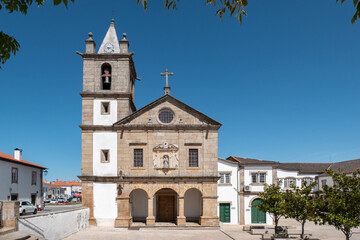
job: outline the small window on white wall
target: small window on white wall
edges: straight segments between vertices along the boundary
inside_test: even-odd
[[[231,182],[230,177],[230,173],[220,173],[220,177],[219,184],[230,184]]]
[[[260,181],[258,182],[263,183],[267,182],[266,181],[266,174],[264,173],[260,173]]]
[[[110,102],[101,102],[101,113],[102,115],[106,115],[110,114]]]
[[[110,155],[109,150],[101,150],[101,162],[104,163],[109,163],[110,161]]]
[[[292,184],[295,185],[296,185],[296,179],[292,178],[287,178],[285,179],[284,180],[284,188],[290,188]]]
[[[251,173],[252,183],[257,183],[258,175],[257,173]]]
[[[266,182],[266,173],[264,172],[252,172],[251,175],[251,183],[254,184],[265,184]]]

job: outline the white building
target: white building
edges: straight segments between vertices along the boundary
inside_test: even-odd
[[[66,182],[62,181],[56,181],[52,182],[48,181],[44,181],[43,183],[44,195],[44,200],[47,199],[52,199],[63,198],[67,199],[73,197],[81,197],[82,191],[82,186],[81,182],[73,181]]]
[[[218,170],[220,177],[218,184],[218,205],[219,203],[218,213],[220,221],[224,223],[237,224],[239,223],[239,216],[240,212],[238,211],[240,202],[239,203],[239,198],[238,193],[240,189],[238,175],[239,177],[239,166],[238,162],[230,159],[223,159],[219,158],[218,165]]]
[[[318,192],[319,188],[322,190],[323,185],[333,186],[333,182],[330,176],[325,173],[326,168],[336,171],[341,168],[345,173],[350,174],[356,169],[360,167],[360,159],[341,162],[332,164],[328,163],[284,163],[231,156],[226,159],[218,159],[218,168],[220,179],[218,182],[218,213],[220,220],[224,223],[247,225],[255,224],[258,225],[273,225],[273,220],[269,214],[261,212],[254,205],[260,201],[258,194],[264,191],[264,184],[279,183],[284,192],[293,183],[299,188],[304,181],[310,182],[317,181],[318,185],[314,189],[314,193]]]
[[[28,201],[35,205],[42,205],[42,178],[43,170],[48,169],[39,165],[23,160],[22,157],[22,150],[16,148],[14,152],[14,157],[0,152],[0,201],[9,200],[23,200]]]

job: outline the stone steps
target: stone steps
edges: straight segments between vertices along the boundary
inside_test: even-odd
[[[140,229],[157,230],[218,230],[221,228],[219,227],[209,227],[191,226],[142,226],[144,227],[140,227]]]
[[[17,232],[12,232],[1,236],[1,240],[44,240],[46,239],[42,238],[23,232],[15,231]]]
[[[2,227],[4,228],[0,228],[0,236],[3,235],[11,233],[15,231],[15,228],[11,227]]]

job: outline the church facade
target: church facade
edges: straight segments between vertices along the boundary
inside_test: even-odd
[[[219,219],[217,215],[218,149],[218,132],[221,124],[170,95],[170,88],[166,83],[164,95],[140,109],[135,109],[134,98],[135,82],[137,78],[133,57],[133,53],[129,52],[129,43],[124,33],[123,39],[118,41],[113,20],[98,51],[95,51],[96,46],[91,33],[86,41],[86,53],[77,53],[83,57],[83,90],[80,94],[82,98],[82,124],[80,125],[82,137],[82,183],[83,205],[90,208],[90,225],[112,225],[116,227],[128,227],[134,222],[142,222],[150,226],[163,222],[170,222],[182,226],[195,222],[202,226],[219,226]],[[165,71],[166,80],[171,73]]]

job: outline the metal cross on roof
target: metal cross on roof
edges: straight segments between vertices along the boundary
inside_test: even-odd
[[[166,76],[166,87],[168,87],[168,76],[172,76],[175,74],[167,71],[169,70],[166,69],[165,73],[160,73],[161,76]]]

